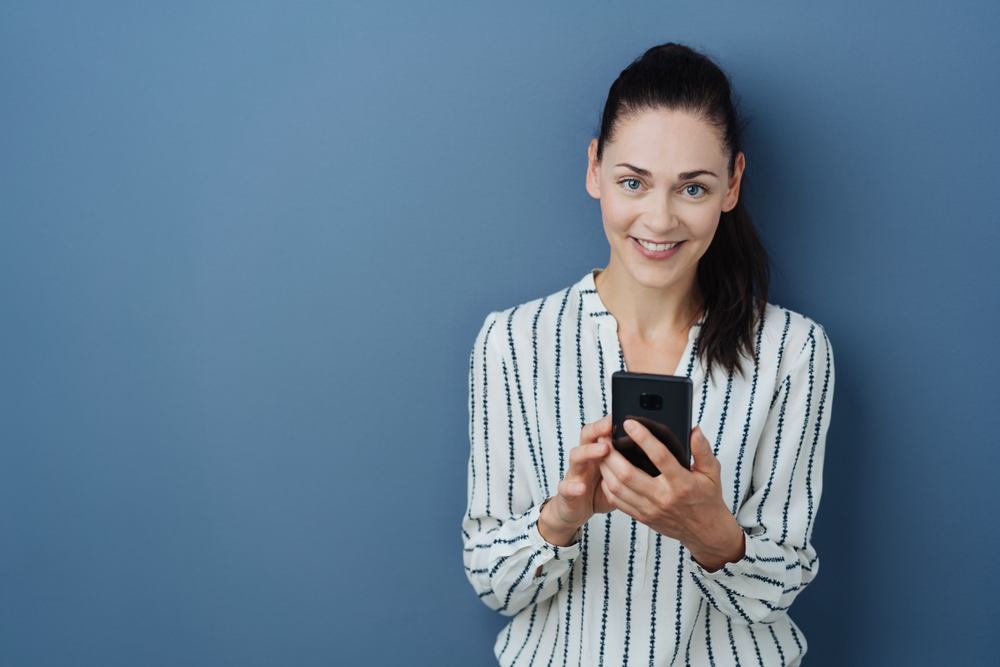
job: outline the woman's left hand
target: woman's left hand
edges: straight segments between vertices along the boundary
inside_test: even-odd
[[[613,506],[656,531],[680,541],[702,567],[709,571],[717,570],[726,563],[740,560],[745,555],[745,532],[723,500],[721,481],[721,467],[699,425],[692,429],[691,446],[694,462],[689,470],[680,464],[668,448],[640,423],[630,419],[625,421],[626,432],[641,448],[661,473],[655,478],[629,462],[622,454],[612,447],[600,464],[603,491]]]

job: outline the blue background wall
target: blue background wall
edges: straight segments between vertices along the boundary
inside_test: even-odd
[[[746,197],[775,261],[773,301],[808,314],[825,325],[836,350],[838,379],[816,542],[822,573],[792,609],[810,642],[810,665],[971,664],[988,660],[997,624],[998,390],[998,84],[1000,14],[993,4],[867,2],[793,3],[445,3],[82,3],[4,2],[0,14],[0,665],[185,665],[488,664],[501,619],[477,600],[462,571],[460,523],[466,492],[468,352],[484,314],[562,288],[608,258],[597,205],[584,191],[585,152],[610,83],[626,64],[652,44],[674,39],[704,50],[731,73],[749,121]]]

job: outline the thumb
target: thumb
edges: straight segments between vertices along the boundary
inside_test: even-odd
[[[721,465],[712,450],[711,445],[701,429],[700,424],[692,429],[691,440],[691,448],[694,461],[692,467],[692,471],[698,471],[707,474],[717,480]]]

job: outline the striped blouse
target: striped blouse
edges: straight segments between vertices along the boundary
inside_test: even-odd
[[[821,495],[823,460],[834,386],[832,347],[823,326],[804,315],[769,302],[754,338],[760,363],[742,356],[746,375],[730,374],[715,364],[709,378],[695,353],[704,317],[692,327],[675,374],[691,377],[694,389],[692,424],[700,424],[722,466],[723,498],[746,533],[746,556],[712,573],[702,568],[679,541],[659,533],[618,510],[592,516],[567,547],[547,543],[537,529],[541,503],[552,495],[567,469],[569,449],[578,445],[582,425],[599,419],[611,410],[611,372],[626,368],[614,319],[595,289],[595,267],[574,284],[548,296],[488,314],[474,342],[469,364],[469,412],[468,505],[461,522],[465,573],[481,601],[510,620],[495,638],[494,652],[500,665],[798,665],[807,650],[806,638],[787,613],[791,603],[818,573],[818,556],[810,541]]]

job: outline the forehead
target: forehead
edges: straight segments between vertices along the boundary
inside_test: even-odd
[[[686,111],[656,109],[640,111],[637,115],[620,118],[614,134],[614,140],[606,145],[604,161],[611,165],[624,161],[640,166],[655,172],[661,170],[672,172],[705,167],[710,163],[717,166],[725,163],[726,157],[718,131],[709,123]]]

